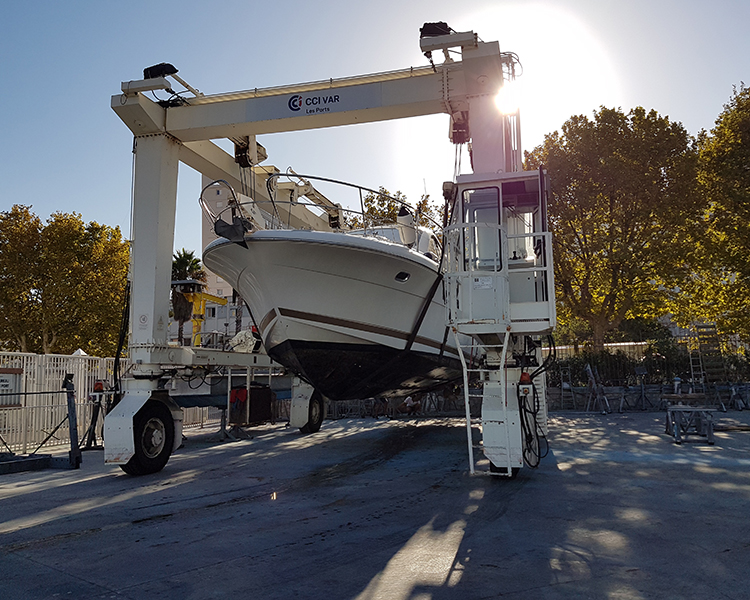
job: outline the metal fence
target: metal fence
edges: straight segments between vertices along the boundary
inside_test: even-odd
[[[703,367],[706,356],[697,335],[685,335],[645,342],[628,342],[605,344],[604,351],[594,352],[589,345],[582,343],[577,347],[563,346],[557,348],[556,359],[547,373],[548,401],[551,408],[567,408],[580,409],[586,406],[591,395],[589,371],[595,375],[596,382],[608,389],[611,396],[620,398],[620,404],[636,403],[661,405],[660,398],[665,394],[671,394],[677,385],[681,393],[700,392],[706,396],[706,401],[723,407],[734,406],[741,408],[750,404],[750,350],[736,335],[718,335],[716,340],[721,356],[712,356],[722,364],[719,372],[708,379]]]
[[[87,431],[93,414],[94,404],[93,397],[96,381],[111,381],[115,360],[84,356],[40,355],[26,353],[4,352],[0,354],[0,434],[10,449],[24,453],[34,452],[49,435],[44,447],[70,443],[70,431],[67,421],[67,404],[63,384],[66,374],[72,374],[76,395],[76,410],[79,439]]]
[[[215,407],[192,407],[183,409],[183,428],[202,428],[206,426],[215,426],[220,424],[222,410]]]
[[[557,346],[555,363],[548,373],[548,384],[558,387],[563,383],[578,386],[587,386],[586,364],[595,369],[602,383],[606,385],[639,385],[642,376],[645,384],[671,384],[675,377],[687,382],[692,376],[691,353],[697,353],[698,343],[696,337],[682,336],[657,341],[616,343],[606,344],[603,351],[596,352],[587,347],[577,350],[570,346]],[[750,366],[746,347],[733,336],[722,336],[719,341],[725,381],[742,382],[750,380]]]
[[[19,451],[25,454],[39,450],[44,441],[44,447],[70,443],[70,429],[67,421],[68,411],[65,392],[47,392],[37,395],[23,393],[20,397],[22,404],[15,406],[0,406],[0,434],[5,443],[0,451],[5,450],[5,444],[11,451]],[[93,412],[93,402],[76,402],[76,410],[79,439],[85,433],[91,420]],[[38,398],[54,398],[40,404]]]
[[[54,403],[25,406],[0,407],[0,435],[12,451],[25,454],[40,450],[39,446],[50,433],[54,432],[41,449],[70,443],[70,430],[66,420],[67,408],[64,394],[59,394]],[[103,412],[99,413],[96,423],[92,423],[94,408],[94,397],[87,397],[81,402],[76,392],[76,410],[79,440],[83,446],[89,428],[93,427],[96,444],[101,444],[103,437]],[[213,407],[184,408],[183,428],[200,428],[219,425],[221,419],[221,410]],[[0,444],[0,454],[5,450],[4,444]]]
[[[103,411],[99,411],[96,424],[91,423],[97,401],[102,402],[102,394],[95,392],[96,381],[104,381],[106,388],[113,378],[114,359],[84,356],[43,355],[9,352],[0,352],[0,434],[12,451],[25,454],[35,451],[50,433],[55,432],[44,444],[43,449],[56,445],[69,444],[70,430],[66,420],[67,412],[66,396],[61,386],[66,374],[73,373],[73,384],[75,389],[78,436],[82,443],[89,428],[93,427],[97,442],[102,443]],[[221,410],[214,408],[185,408],[183,426],[187,428],[218,425],[221,418]],[[6,451],[5,446],[0,442],[0,452]]]
[[[66,374],[73,374],[73,379],[78,399],[84,399],[94,392],[96,381],[111,381],[115,359],[84,356],[43,355],[25,353],[3,352],[0,356],[0,380],[3,384],[0,391],[10,395],[0,397],[0,408],[24,406],[29,407],[58,404],[54,393],[62,389],[62,383]],[[18,392],[17,397],[11,392]]]
[[[610,354],[621,353],[631,358],[638,359],[642,359],[649,347],[649,342],[629,342],[611,343],[605,344],[605,350]],[[585,345],[581,347],[577,348],[571,345],[556,346],[556,356],[559,361],[565,360],[586,352]]]

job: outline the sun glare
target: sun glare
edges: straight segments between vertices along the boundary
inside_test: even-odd
[[[590,115],[601,106],[615,107],[623,105],[620,82],[605,45],[583,21],[570,12],[548,3],[541,2],[493,8],[467,15],[451,26],[460,31],[472,29],[485,41],[499,40],[501,51],[517,53],[521,63],[512,93],[523,115],[524,149],[530,150],[543,141],[544,135],[558,129],[571,116],[579,114]]]
[[[495,98],[495,104],[502,114],[508,115],[515,114],[520,109],[520,83],[517,81],[506,81]]]
[[[584,114],[589,116],[602,105],[610,107],[624,106],[619,80],[605,44],[591,31],[582,18],[548,3],[530,2],[521,4],[506,5],[468,14],[462,13],[460,18],[450,18],[449,25],[457,31],[473,30],[484,41],[499,41],[501,51],[516,53],[522,66],[516,70],[516,80],[504,86],[497,100],[499,110],[511,114],[520,108],[523,149],[529,151],[543,142],[545,135],[559,129],[573,115]],[[395,142],[392,153],[393,178],[410,201],[416,201],[426,190],[436,202],[440,200],[442,182],[451,179],[455,163],[455,151],[448,139],[448,119],[445,114],[400,121],[395,129]],[[464,151],[461,173],[472,172],[468,157]]]

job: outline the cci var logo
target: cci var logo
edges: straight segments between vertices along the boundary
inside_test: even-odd
[[[288,105],[289,109],[295,112],[299,112],[304,107],[304,113],[310,115],[331,112],[331,106],[340,104],[341,100],[339,94],[334,95],[318,96],[310,96],[304,97],[300,95],[294,95],[289,98]]]
[[[297,111],[301,110],[303,100],[302,96],[298,95],[293,95],[289,100],[288,104],[289,108],[293,111]]]

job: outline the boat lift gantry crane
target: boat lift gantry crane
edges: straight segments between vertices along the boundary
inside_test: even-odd
[[[551,248],[546,226],[544,173],[522,173],[519,115],[501,115],[494,100],[514,66],[514,55],[501,53],[498,42],[482,42],[474,32],[455,32],[442,23],[431,23],[421,29],[420,48],[430,60],[430,66],[341,79],[205,96],[178,78],[176,69],[165,63],[145,70],[143,80],[123,82],[110,106],[134,134],[134,168],[129,349],[132,375],[123,381],[123,398],[106,417],[105,460],[135,474],[160,471],[181,439],[181,410],[158,382],[175,374],[212,366],[258,366],[259,356],[213,351],[202,348],[175,347],[168,344],[169,298],[179,162],[185,163],[212,180],[224,180],[238,190],[247,185],[242,168],[255,167],[263,150],[255,136],[443,113],[450,115],[450,138],[455,144],[470,142],[474,173],[445,186],[444,195],[454,206],[452,222],[446,231],[448,308],[447,323],[456,334],[469,334],[489,357],[482,367],[484,449],[496,471],[517,472],[522,433],[518,421],[518,394],[507,394],[507,381],[525,381],[522,375],[540,354],[528,340],[550,331],[555,326]],[[330,229],[330,222],[299,205],[287,205],[283,221],[296,228]],[[311,390],[301,390],[292,401],[291,426],[303,428],[307,422]],[[163,89],[174,95],[169,101],[155,102],[144,93]],[[515,368],[508,365],[519,338],[526,349]],[[210,140],[224,138],[234,141],[235,157]],[[266,191],[260,185],[253,190],[255,203],[271,203]],[[465,367],[467,420],[471,371],[476,365],[470,362]],[[188,88],[190,95],[173,94],[170,76]],[[434,65],[431,53],[443,51],[445,62]],[[461,61],[450,59],[448,50],[461,53]],[[519,284],[518,302],[514,302],[514,283]],[[516,251],[510,260],[508,237]],[[509,368],[519,372],[513,377],[504,377]],[[321,206],[330,215],[335,206]]]

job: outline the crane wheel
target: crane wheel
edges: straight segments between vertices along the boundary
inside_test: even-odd
[[[322,396],[318,391],[314,391],[310,399],[309,406],[309,417],[308,422],[299,430],[305,434],[314,433],[320,430],[325,414],[325,404]]]
[[[135,454],[127,463],[121,466],[122,470],[131,475],[144,475],[158,472],[163,469],[170,457],[174,444],[174,422],[169,408],[163,403],[156,400],[149,400],[136,414],[134,418],[134,432]]]

